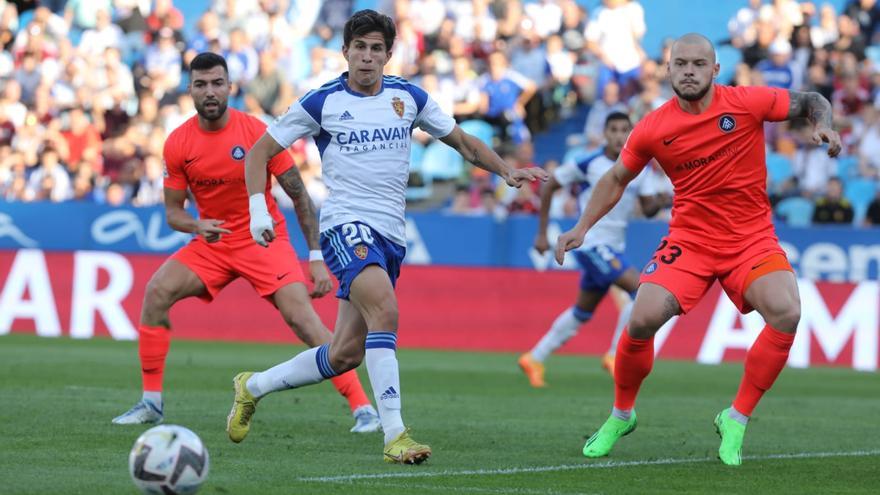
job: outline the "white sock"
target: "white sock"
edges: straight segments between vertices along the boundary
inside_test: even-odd
[[[623,330],[628,323],[633,307],[633,303],[631,300],[620,312],[617,323],[608,353],[609,355],[614,356],[618,342]]]
[[[612,416],[625,421],[629,421],[632,416],[633,409],[623,410],[619,409],[613,406],[612,411]]]
[[[262,372],[254,373],[248,380],[246,384],[248,390],[255,398],[259,398],[269,393],[318,383],[326,378],[319,368],[317,358],[320,351],[323,356],[326,352],[321,350],[327,348],[325,345],[303,351],[291,359]]]
[[[385,445],[405,430],[401,414],[401,395],[398,362],[396,356],[396,332],[369,332],[366,339],[365,348],[365,360],[370,381],[384,433]]]
[[[162,393],[157,391],[143,391],[142,400],[144,401],[148,401],[157,406],[160,410],[163,408]]]
[[[728,416],[732,419],[738,422],[743,425],[748,425],[749,417],[738,411],[737,411],[735,407],[731,406],[729,410]]]
[[[548,331],[541,339],[531,351],[532,356],[537,362],[542,362],[553,352],[564,344],[576,334],[581,324],[589,319],[592,315],[586,312],[578,312],[578,315],[575,314],[575,308],[568,308],[557,317]]]

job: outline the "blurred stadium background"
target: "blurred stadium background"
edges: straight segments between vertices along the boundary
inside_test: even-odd
[[[201,50],[215,50],[227,56],[236,92],[231,104],[267,120],[284,111],[292,100],[344,70],[339,48],[343,23],[354,9],[375,8],[393,15],[400,31],[387,72],[415,80],[466,127],[518,166],[537,164],[549,170],[600,145],[603,116],[617,109],[637,119],[672,96],[664,71],[670,38],[696,28],[717,42],[722,83],[763,84],[818,91],[834,102],[835,121],[846,141],[842,156],[834,160],[806,141],[801,125],[767,124],[768,183],[782,240],[802,280],[805,313],[792,364],[833,363],[873,370],[877,368],[878,268],[880,257],[878,182],[880,175],[880,7],[871,1],[795,2],[726,1],[701,4],[673,1],[630,1],[306,0],[120,0],[13,2],[0,0],[0,196],[0,332],[29,331],[47,335],[135,337],[134,326],[145,281],[164,257],[188,240],[163,224],[161,151],[166,134],[195,112],[186,93],[188,60]],[[526,347],[571,300],[576,275],[531,250],[537,205],[535,188],[514,191],[466,163],[448,147],[417,132],[412,149],[408,264],[401,285],[404,346],[517,351]],[[659,355],[711,362],[740,357],[761,325],[752,315],[741,320],[717,289],[695,312],[667,327]],[[174,312],[179,337],[286,341],[291,339],[276,316],[241,284],[233,286],[209,312],[198,302],[185,302]],[[665,228],[668,209],[655,219],[633,221],[626,255],[638,265],[645,262]],[[291,148],[318,206],[326,195],[317,149],[309,139]],[[565,350],[600,353],[617,307],[606,301],[592,325],[591,338],[577,338]],[[575,190],[560,190],[551,207],[551,235],[570,225],[576,215]],[[657,166],[654,178],[670,203],[672,190]],[[334,300],[317,303],[327,322],[335,317]]]
[[[225,54],[235,88],[231,105],[269,121],[303,93],[346,70],[340,53],[342,24],[354,10],[372,7],[396,18],[399,35],[386,73],[402,75],[425,87],[444,109],[518,167],[536,164],[549,170],[600,145],[603,117],[619,109],[637,120],[673,95],[664,73],[670,38],[694,30],[716,41],[722,84],[779,86],[820,92],[833,102],[835,122],[844,140],[844,152],[835,160],[807,142],[802,126],[779,123],[766,125],[768,186],[780,237],[799,276],[804,312],[789,364],[798,367],[830,365],[877,372],[880,325],[880,99],[880,6],[872,0],[795,1],[723,0],[696,3],[677,0],[81,0],[0,1],[0,334],[21,333],[52,337],[133,339],[145,283],[164,258],[189,239],[167,228],[162,208],[162,145],[167,134],[195,112],[186,92],[188,61],[201,50]],[[512,190],[463,161],[445,145],[416,132],[408,193],[408,257],[399,286],[402,348],[519,352],[528,349],[573,297],[578,274],[532,251],[538,201],[536,189]],[[757,315],[740,316],[717,286],[696,310],[668,325],[657,338],[658,356],[713,364],[742,358],[763,324]],[[171,313],[177,339],[296,342],[279,317],[242,282],[236,282],[210,308],[197,301],[181,302]],[[628,232],[627,257],[640,266],[665,232],[672,190],[657,166],[654,179],[664,189],[668,208],[655,219],[635,219]],[[599,355],[607,348],[618,309],[613,300],[605,300],[590,324],[563,351]],[[309,139],[290,148],[317,205],[326,196],[317,149]],[[575,221],[577,190],[560,190],[551,209],[550,239]],[[332,326],[337,303],[329,298],[315,302],[324,321]],[[136,390],[136,354],[129,348],[131,388]],[[291,204],[279,195],[291,225],[296,225]],[[294,234],[297,251],[306,253],[304,243]],[[0,345],[18,345],[17,337],[7,337]]]

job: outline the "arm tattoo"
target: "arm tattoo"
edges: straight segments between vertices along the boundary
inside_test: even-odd
[[[320,249],[319,235],[317,222],[316,209],[306,189],[298,169],[295,165],[287,171],[276,177],[284,192],[293,200],[300,228],[306,240],[310,250]]]
[[[830,129],[832,126],[832,117],[831,106],[827,99],[818,93],[814,92],[802,92],[790,91],[790,106],[788,116],[788,120],[799,118],[806,118],[814,125],[823,125]]]

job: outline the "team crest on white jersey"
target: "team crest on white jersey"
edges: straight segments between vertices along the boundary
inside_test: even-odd
[[[240,161],[244,159],[246,155],[246,151],[243,146],[235,145],[230,152],[231,157],[236,161]]]
[[[405,102],[398,97],[393,97],[391,104],[395,112],[401,119],[404,115],[405,107]]]

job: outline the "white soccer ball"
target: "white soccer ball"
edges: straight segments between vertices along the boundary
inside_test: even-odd
[[[207,450],[198,436],[187,428],[176,425],[160,425],[147,430],[137,439],[129,455],[129,470],[135,484],[144,494],[167,495],[187,495],[196,493],[207,477],[209,470],[209,458]]]

